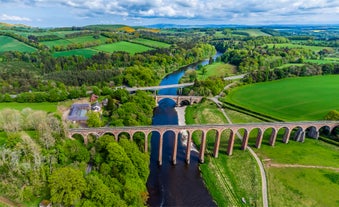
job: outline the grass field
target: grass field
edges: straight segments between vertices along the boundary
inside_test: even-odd
[[[197,79],[199,80],[203,80],[209,77],[215,76],[216,77],[225,77],[231,74],[234,74],[235,70],[235,66],[228,64],[227,64],[220,62],[215,62],[217,63],[212,63],[214,64],[203,66],[206,67],[206,72],[204,75],[202,69],[198,70],[197,73]]]
[[[72,50],[57,52],[53,53],[53,56],[56,57],[65,56],[80,55],[85,57],[88,58],[92,56],[97,53],[98,53],[98,51],[88,48],[84,48],[86,49],[80,49]]]
[[[58,40],[48,41],[40,42],[50,48],[54,47],[55,46],[66,46],[72,43],[73,42],[71,42],[67,39],[62,39]]]
[[[290,141],[287,145],[280,142],[276,143],[275,147],[271,147],[267,145],[263,145],[260,149],[255,149],[256,152],[262,160],[266,160],[266,164],[265,164],[269,182],[270,200],[271,206],[279,206],[283,205],[288,206],[338,206],[339,200],[330,195],[337,195],[339,192],[339,175],[338,171],[326,169],[321,167],[333,167],[339,169],[339,147],[333,146],[315,139],[306,139],[305,143]],[[316,166],[320,168],[304,168],[299,166]],[[299,165],[294,167],[285,167],[286,164],[291,165]]]
[[[205,182],[213,198],[219,206],[239,206],[243,205],[241,200],[243,197],[250,206],[262,206],[261,189],[261,183],[258,169],[256,163],[249,153],[240,150],[240,142],[236,140],[233,156],[226,156],[226,151],[229,134],[226,132],[222,134],[221,139],[219,157],[216,159],[211,157],[213,150],[215,135],[212,131],[207,134],[207,141],[205,157],[205,164],[200,165],[201,172]],[[215,104],[208,101],[190,106],[186,110],[186,120],[187,124],[202,123],[227,123],[226,119],[218,109]],[[193,138],[199,148],[200,142],[199,133],[194,133]]]
[[[269,48],[273,48],[274,45],[276,48],[302,48],[309,49],[315,52],[318,52],[324,49],[333,50],[333,49],[329,47],[315,46],[311,46],[301,45],[289,43],[283,43],[279,44],[267,44],[267,45]]]
[[[253,37],[262,36],[270,36],[272,35],[263,32],[259,29],[245,29],[241,30],[236,30],[239,32],[245,32],[249,34],[249,35]]]
[[[304,61],[304,62],[311,63],[321,64],[334,63],[339,63],[339,58],[323,58],[325,59],[313,60],[309,59]]]
[[[87,36],[82,36],[74,38],[64,39],[50,41],[46,41],[42,42],[41,43],[51,48],[55,46],[66,46],[70,44],[79,44],[91,42],[97,42],[100,44],[104,44],[107,38],[102,36],[101,36],[97,39],[94,38],[93,35],[89,35]]]
[[[227,101],[251,110],[280,119],[292,121],[313,120],[322,120],[323,118],[329,111],[334,109],[339,110],[338,101],[339,103],[339,76],[333,75],[326,76],[320,76],[292,78],[274,81],[248,85],[233,89],[230,94],[223,99]]]
[[[166,43],[152,40],[140,38],[136,38],[136,39],[131,40],[131,42],[139,44],[145,45],[149,47],[158,48],[167,48],[171,46],[171,45]]]
[[[138,44],[136,44],[124,41],[123,41],[115,43],[102,45],[93,48],[96,50],[111,53],[119,51],[122,51],[127,52],[133,55],[133,54],[137,53],[141,53],[149,50],[153,50],[153,48],[152,48]]]
[[[0,43],[1,47],[0,48],[0,52],[11,51],[28,52],[33,52],[37,50],[37,49],[19,41],[10,37],[4,36],[0,36]]]
[[[268,136],[266,136],[260,149],[253,148],[265,165],[265,169],[268,181],[269,206],[338,206],[339,200],[334,195],[338,195],[339,191],[339,175],[336,171],[325,169],[321,169],[321,167],[330,167],[339,168],[339,147],[328,144],[318,140],[308,139],[303,143],[291,141],[287,144],[277,141],[274,147],[268,146]],[[226,113],[234,123],[259,122],[261,121],[254,118],[225,108]],[[284,167],[285,164],[292,165],[318,166],[318,168]],[[249,145],[254,145],[255,137],[251,137],[249,141]],[[272,164],[276,164],[274,167]]]
[[[48,112],[56,112],[58,103],[51,103],[47,102],[41,103],[24,103],[10,102],[8,103],[0,103],[0,110],[7,108],[15,109],[20,111],[25,108],[30,108],[34,110],[42,110]]]

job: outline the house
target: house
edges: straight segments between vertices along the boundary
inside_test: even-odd
[[[84,104],[73,104],[68,115],[67,119],[71,121],[76,122],[86,121],[87,119],[86,113],[90,108],[90,104],[86,103]]]
[[[91,104],[91,110],[95,112],[97,112],[101,110],[101,106],[98,102],[94,102],[96,103]]]
[[[97,101],[97,100],[99,96],[97,96],[97,95],[93,93],[92,95],[91,93],[90,102],[92,103],[96,101]]]

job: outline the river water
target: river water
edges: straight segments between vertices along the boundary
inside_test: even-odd
[[[185,148],[179,140],[178,144],[177,161],[177,165],[172,165],[171,161],[171,157],[173,146],[173,140],[176,138],[172,132],[168,132],[164,134],[163,141],[163,155],[162,166],[158,166],[158,156],[159,134],[153,133],[151,140],[151,149],[150,174],[147,182],[147,186],[149,193],[148,206],[216,206],[212,198],[206,188],[200,175],[198,155],[195,151],[191,151],[191,157],[189,166],[185,162]],[[169,99],[164,99],[158,103],[158,107],[154,108],[153,125],[178,125],[178,116],[174,108],[175,106],[175,102]],[[208,59],[203,61],[183,68],[165,77],[162,81],[160,85],[177,84],[188,68],[196,68],[198,64],[204,65],[208,64]],[[177,89],[173,88],[171,89],[163,89],[158,92],[159,95],[177,95]],[[221,54],[217,53],[214,58],[220,56]]]

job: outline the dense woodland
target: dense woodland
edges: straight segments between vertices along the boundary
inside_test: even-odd
[[[146,185],[149,172],[149,155],[143,152],[144,137],[137,133],[134,138],[135,142],[130,142],[129,137],[121,136],[119,142],[115,142],[115,137],[107,135],[98,138],[90,136],[88,144],[84,146],[82,136],[75,139],[66,138],[65,127],[58,116],[41,111],[33,111],[28,108],[21,111],[6,109],[0,111],[0,120],[1,142],[0,153],[1,157],[0,166],[1,177],[0,188],[2,195],[16,202],[26,202],[39,197],[51,200],[55,204],[83,206],[144,206],[148,196]],[[124,90],[118,90],[108,96],[109,101],[105,110],[105,115],[110,120],[112,125],[149,125],[151,121],[154,100],[143,91],[131,96]],[[96,128],[102,124],[100,117],[89,117],[89,124]]]

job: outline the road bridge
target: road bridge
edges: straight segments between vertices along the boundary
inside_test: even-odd
[[[157,90],[172,88],[182,88],[195,85],[194,84],[194,82],[190,82],[192,83],[175,84],[166,85],[158,86],[139,87],[129,88],[131,87],[122,87],[124,88],[128,91],[130,92],[134,92],[138,90],[159,91]],[[240,75],[225,77],[224,80],[232,80],[239,79],[243,78],[246,74],[242,74]]]
[[[182,88],[194,85],[194,83],[185,83],[181,84],[174,84],[159,86],[140,87],[131,88],[127,87],[125,89],[130,92],[134,92],[140,90],[157,91],[162,89],[175,88]]]
[[[242,135],[242,140],[241,149],[246,150],[248,143],[250,132],[255,133],[256,141],[254,146],[259,149],[263,140],[263,135],[266,131],[270,133],[269,142],[269,146],[274,146],[277,139],[279,139],[284,143],[288,143],[291,138],[297,141],[304,142],[306,134],[310,137],[317,139],[319,136],[319,132],[322,128],[330,133],[337,127],[339,127],[339,122],[327,121],[320,121],[318,122],[280,122],[258,123],[236,124],[231,124],[193,125],[184,125],[186,126],[172,125],[146,126],[120,127],[116,127],[112,128],[108,127],[96,128],[77,128],[68,130],[68,136],[72,137],[77,134],[81,135],[84,139],[85,144],[87,144],[89,135],[93,135],[97,137],[107,134],[112,134],[117,142],[119,140],[119,136],[123,133],[127,133],[132,141],[135,133],[140,132],[144,134],[145,140],[144,151],[148,152],[148,138],[151,133],[155,133],[159,134],[158,159],[159,166],[162,164],[163,135],[167,132],[171,132],[174,133],[172,159],[173,164],[176,164],[177,155],[178,141],[179,137],[184,131],[187,132],[186,163],[190,163],[190,158],[192,138],[192,134],[197,131],[201,131],[201,146],[199,152],[199,158],[200,162],[204,162],[204,158],[206,147],[206,136],[208,132],[213,131],[215,132],[214,147],[213,153],[214,157],[218,157],[221,136],[225,131],[228,136],[228,143],[226,151],[227,155],[232,155],[234,146],[235,136],[240,131]],[[283,137],[277,137],[278,132],[283,132]]]

